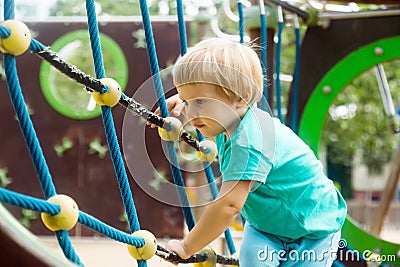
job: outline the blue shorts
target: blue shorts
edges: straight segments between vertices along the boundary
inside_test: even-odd
[[[239,258],[241,267],[264,267],[268,266],[273,267],[279,266],[284,267],[294,266],[321,267],[331,266],[334,260],[335,260],[341,233],[339,231],[321,239],[316,239],[300,238],[291,242],[282,241],[274,235],[259,231],[246,222],[244,232]]]

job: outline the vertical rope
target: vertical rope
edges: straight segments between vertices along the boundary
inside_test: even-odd
[[[282,93],[281,92],[280,71],[280,67],[281,63],[280,64],[281,54],[282,37],[283,27],[283,17],[282,10],[281,6],[278,6],[278,32],[277,34],[278,40],[276,48],[276,62],[275,66],[276,74],[276,98],[277,116],[281,122],[283,122],[282,109],[281,97]]]
[[[297,15],[293,15],[295,16],[295,65],[293,81],[293,87],[292,108],[292,118],[291,127],[293,131],[297,134],[298,130],[298,106],[299,84],[300,62],[300,30]]]
[[[42,150],[27,109],[22,92],[17,73],[15,56],[4,54],[4,63],[6,76],[6,80],[11,100],[18,119],[21,130],[25,139],[26,144],[34,165],[44,195],[46,199],[56,194],[56,191]],[[83,265],[73,248],[67,231],[58,231],[57,236],[62,234],[62,239],[58,238],[60,246],[68,259],[81,266]],[[13,19],[15,15],[14,10],[14,0],[9,0],[4,3],[4,20]]]
[[[71,261],[75,263],[80,266],[84,266],[79,257],[76,253],[73,247],[67,231],[57,231],[56,234],[57,239],[59,244],[62,249],[65,256]]]
[[[15,7],[14,0],[8,0],[4,1],[4,20],[9,20],[14,19],[15,15]]]
[[[180,54],[182,57],[185,53],[186,55],[187,47],[187,40],[185,23],[184,18],[184,10],[182,0],[177,0],[177,6],[178,26],[179,31],[180,47]]]
[[[93,59],[96,77],[99,79],[106,77],[104,68],[103,59],[100,41],[99,36],[99,31],[97,22],[96,13],[94,2],[94,0],[87,0],[86,3],[87,16],[88,24],[88,28]]]
[[[244,43],[245,25],[244,14],[243,9],[243,5],[239,0],[237,4],[238,9],[239,21],[239,29],[240,43],[242,44]]]
[[[152,75],[152,79],[157,100],[162,118],[168,116],[168,112],[161,80],[159,73],[159,69],[153,33],[146,0],[140,0],[140,6],[142,17],[142,22],[145,33],[148,56]],[[170,162],[171,173],[172,172],[178,195],[182,208],[186,223],[190,231],[193,228],[195,224],[189,201],[186,193],[182,174],[180,171],[179,164],[173,142],[166,142],[167,156]]]
[[[7,86],[8,86],[11,99],[16,115],[30,155],[34,165],[44,195],[46,199],[56,194],[56,190],[52,181],[51,175],[44,156],[32,122],[30,118],[28,110],[25,104],[16,69],[16,64],[15,57],[8,54],[4,54],[4,61]]]
[[[127,215],[131,233],[140,229],[140,227],[135,208],[131,190],[120,150],[110,107],[102,106],[102,118],[107,142],[110,149],[110,154],[116,175],[118,184],[125,209]],[[94,2],[93,0],[87,0],[86,5],[88,21],[88,28],[90,36],[91,45],[96,75],[97,78],[104,78],[105,74],[100,42],[98,26]]]
[[[261,109],[265,111],[269,110],[268,109],[268,100],[267,79],[267,22],[266,18],[265,11],[264,1],[260,0],[259,2],[260,16],[261,30],[260,43],[261,49],[260,54],[260,58],[262,69],[264,79],[263,80],[263,97],[261,101]]]

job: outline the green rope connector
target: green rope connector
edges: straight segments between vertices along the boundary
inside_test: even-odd
[[[55,151],[58,157],[63,157],[64,153],[69,150],[73,147],[73,143],[69,138],[65,137],[62,139],[62,143],[59,145],[54,145],[53,148]]]
[[[98,153],[99,158],[104,158],[106,154],[108,151],[108,146],[104,146],[101,144],[101,140],[100,138],[96,138],[89,144],[89,148],[88,153],[91,155]]]
[[[0,186],[5,188],[6,187],[10,184],[12,183],[13,179],[7,176],[8,170],[8,168],[6,167],[2,168],[0,168]]]

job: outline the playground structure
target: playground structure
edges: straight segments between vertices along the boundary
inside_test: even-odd
[[[298,100],[297,119],[299,123],[299,134],[318,154],[318,144],[324,118],[331,103],[339,91],[354,77],[366,69],[384,61],[399,58],[397,47],[400,41],[398,37],[400,31],[399,27],[395,22],[399,20],[399,14],[370,18],[360,18],[341,20],[332,20],[329,28],[314,27],[309,29],[301,47],[300,67],[299,77],[308,77],[307,73],[313,72],[313,77],[299,80],[298,89],[302,90]],[[360,251],[379,249],[382,255],[397,255],[400,245],[381,240],[361,230],[349,217],[343,229],[343,238],[348,241],[351,248]],[[370,34],[361,36],[354,36],[354,32],[345,31],[355,25],[361,28],[366,28],[370,29],[376,27],[373,31],[374,35]],[[324,53],[323,57],[316,56],[315,46],[328,50],[334,50],[336,53]],[[374,53],[377,47],[381,48],[386,53],[380,54]],[[291,117],[291,107],[290,105],[287,121],[293,121]],[[328,85],[332,90],[327,94],[323,90]],[[354,41],[350,47],[348,42],[350,38]],[[393,27],[384,27],[380,25],[397,25]],[[394,263],[399,264],[399,257]],[[158,73],[153,68],[152,72]],[[338,77],[343,77],[339,81]],[[348,38],[345,34],[349,34]],[[308,60],[301,60],[303,58]]]

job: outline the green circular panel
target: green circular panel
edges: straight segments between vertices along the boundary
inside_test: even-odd
[[[84,86],[72,80],[57,70],[48,63],[44,61],[41,66],[40,71],[40,82],[43,94],[51,106],[58,112],[67,117],[74,119],[90,119],[101,115],[101,109],[92,98],[90,93],[85,90]],[[55,41],[51,47],[53,51],[57,52],[59,56],[68,62],[76,66],[84,72],[94,77],[94,68],[88,33],[86,30],[77,30],[64,35]],[[100,38],[102,47],[103,58],[107,76],[114,79],[119,82],[122,90],[125,89],[128,79],[128,67],[126,58],[122,50],[116,42],[104,34],[100,34]]]
[[[350,54],[335,65],[321,80],[311,95],[304,109],[299,128],[299,135],[313,150],[316,155],[318,155],[320,138],[326,116],[329,108],[338,94],[343,90],[348,83],[360,74],[377,64],[387,61],[393,60],[400,57],[400,36],[380,40],[363,47]],[[397,244],[383,240],[366,232],[359,227],[354,220],[348,217],[342,229],[342,236],[352,248],[360,252],[377,248],[381,248],[380,255],[394,255],[396,259],[389,262],[392,264],[400,265],[400,258],[397,256],[400,250],[400,244]]]

